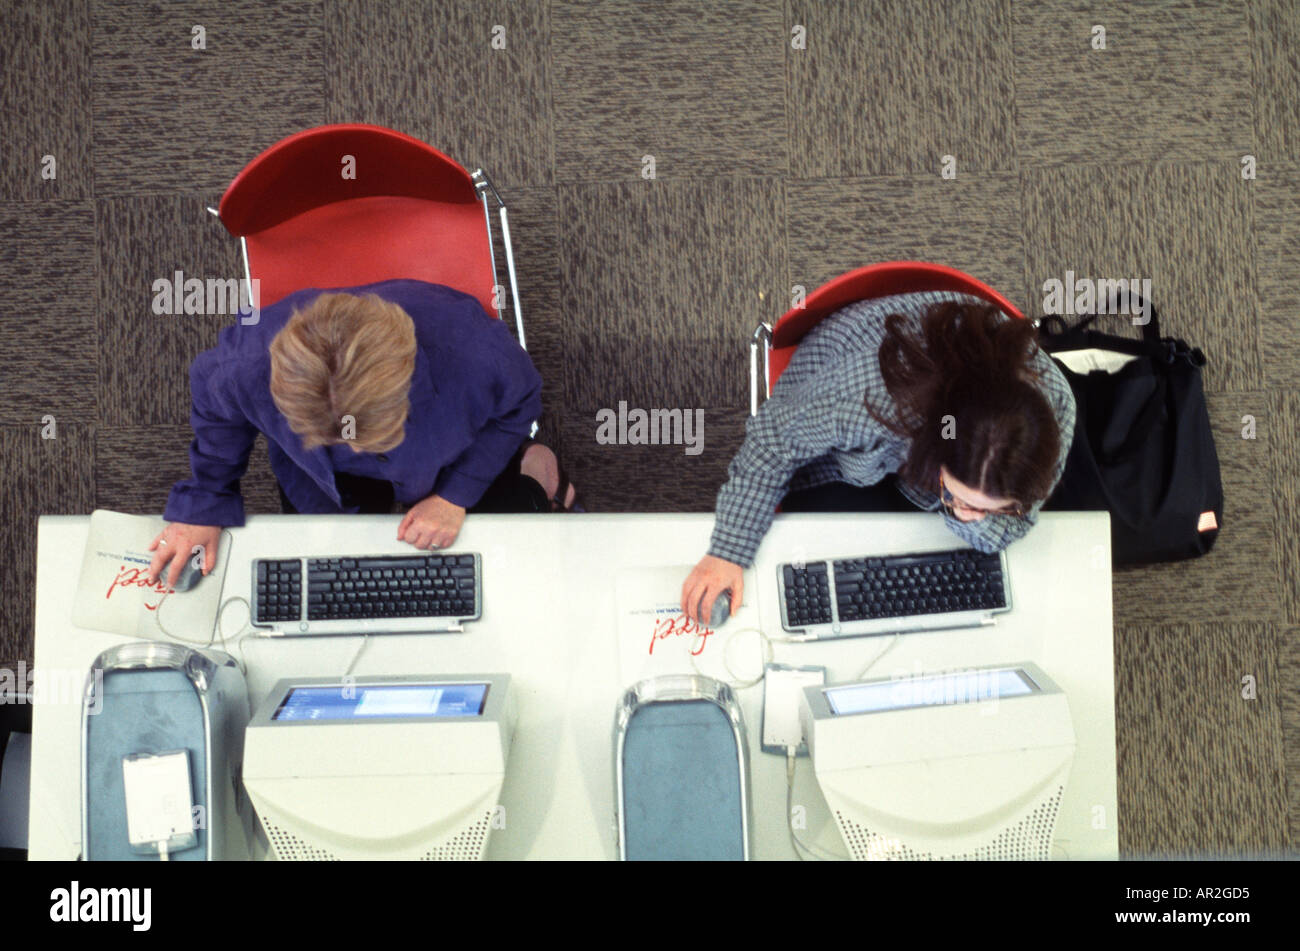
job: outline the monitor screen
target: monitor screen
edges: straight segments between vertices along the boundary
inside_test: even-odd
[[[353,720],[371,718],[443,718],[474,717],[482,714],[485,705],[488,683],[431,683],[427,684],[343,685],[333,686],[293,687],[285,694],[272,719],[277,720]]]
[[[1012,669],[969,671],[827,688],[824,692],[832,712],[837,715],[879,712],[910,708],[975,702],[1027,695],[1038,689],[1022,670]]]

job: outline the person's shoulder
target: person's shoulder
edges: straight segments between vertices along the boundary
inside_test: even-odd
[[[909,329],[919,329],[921,320],[930,307],[943,302],[980,303],[981,299],[965,293],[946,291],[926,291],[890,295],[855,301],[832,313],[821,322],[822,333],[828,337],[842,340],[874,342],[877,347],[885,335],[885,319],[892,315],[900,315]]]
[[[467,293],[448,286],[412,279],[394,279],[355,287],[335,289],[330,293],[349,293],[357,296],[374,295],[401,308],[412,320],[418,344],[436,366],[448,362],[474,362],[482,356],[484,349],[497,349],[503,344],[499,339],[502,321],[487,313],[478,299]]]
[[[430,368],[439,376],[486,381],[516,374],[533,372],[530,359],[518,342],[508,322],[488,314],[475,297],[442,286],[425,284],[421,287],[395,288],[392,300],[402,306],[412,318],[418,345],[428,359]],[[422,282],[401,282],[415,285]]]
[[[905,332],[919,333],[922,317],[933,304],[951,301],[966,302],[979,300],[968,295],[952,292],[914,292],[855,301],[826,316],[806,336],[800,344],[800,349],[807,349],[809,358],[821,366],[856,367],[863,371],[870,371],[877,365],[879,349],[885,338],[887,316],[898,315],[903,319]]]
[[[1071,385],[1054,359],[1042,347],[1037,347],[1029,365],[1037,375],[1040,387],[1045,393],[1059,417],[1073,419],[1076,412],[1076,403]]]
[[[242,318],[223,329],[209,359],[222,367],[224,375],[239,378],[230,382],[237,388],[258,386],[261,381],[269,379],[270,345],[294,314],[308,307],[322,294],[347,294],[360,297],[372,294],[401,308],[412,318],[420,344],[428,350],[439,339],[455,349],[464,349],[467,342],[490,331],[490,325],[500,322],[488,316],[476,298],[450,287],[411,279],[396,279],[356,286],[300,289],[256,311],[252,319]]]
[[[464,332],[481,331],[501,321],[488,313],[477,298],[467,293],[448,286],[409,279],[398,279],[353,289],[352,294],[373,294],[400,307],[414,320],[418,332],[424,330],[442,336]]]
[[[238,316],[234,322],[221,330],[217,345],[210,351],[211,357],[232,373],[258,378],[269,374],[269,350],[272,342],[296,312],[308,306],[317,296],[328,291],[316,288],[309,288],[296,291],[264,307],[259,307],[250,314]]]
[[[402,308],[416,323],[471,319],[492,320],[477,298],[463,291],[445,285],[403,278],[345,287],[304,289],[295,292],[268,308],[271,328],[277,330],[287,321],[294,311],[304,308],[322,294],[346,294],[359,297],[373,295]]]

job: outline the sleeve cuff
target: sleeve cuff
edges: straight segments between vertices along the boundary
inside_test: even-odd
[[[181,483],[173,488],[163,514],[165,521],[197,525],[212,525],[222,527],[238,527],[245,524],[245,512],[242,496],[217,494]]]
[[[451,469],[444,469],[434,486],[434,494],[462,508],[469,509],[479,501],[491,483],[482,479]]]
[[[755,543],[715,525],[708,552],[709,555],[722,559],[745,568],[752,567],[757,551],[761,544],[761,539]]]

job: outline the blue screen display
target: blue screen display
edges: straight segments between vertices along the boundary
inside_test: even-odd
[[[272,720],[355,720],[371,718],[442,718],[473,717],[481,715],[485,704],[488,683],[431,683],[427,684],[347,685],[323,687],[295,687],[288,691],[273,716]]]
[[[1001,669],[972,671],[950,674],[916,677],[828,688],[824,692],[832,712],[838,715],[885,711],[928,706],[986,701],[1026,695],[1033,692],[1035,687],[1020,670]]]

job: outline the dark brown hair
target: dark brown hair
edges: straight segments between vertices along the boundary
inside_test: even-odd
[[[945,302],[931,306],[921,320],[920,336],[910,332],[902,315],[892,314],[885,318],[886,335],[879,349],[880,372],[895,407],[872,406],[873,393],[867,392],[864,402],[870,414],[891,430],[910,439],[911,447],[898,475],[919,490],[937,492],[940,466],[961,482],[989,496],[1014,500],[1026,508],[1046,498],[1052,489],[1060,447],[1060,430],[1054,411],[1037,383],[1038,375],[1029,363],[1036,351],[1036,330],[1028,320],[1008,319],[994,305]]]

